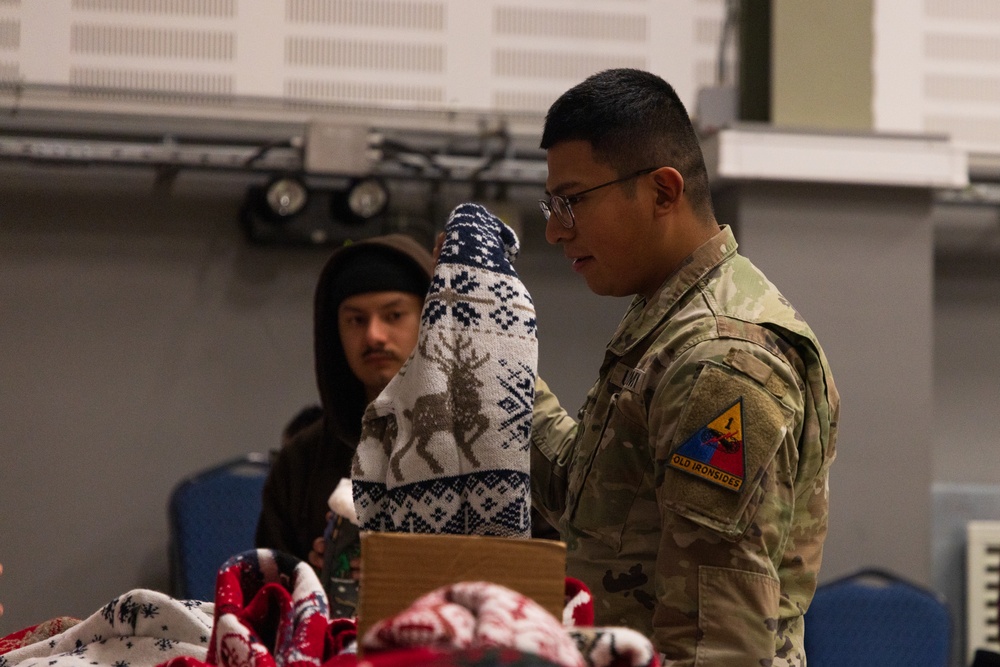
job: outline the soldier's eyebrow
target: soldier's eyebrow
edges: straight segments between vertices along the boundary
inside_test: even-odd
[[[568,190],[571,191],[582,189],[580,181],[576,180],[561,183],[553,187],[551,192],[547,186],[544,192],[547,195],[560,194]]]

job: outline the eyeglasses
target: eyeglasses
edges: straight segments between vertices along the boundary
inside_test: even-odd
[[[548,200],[539,200],[539,205],[546,221],[554,214],[565,229],[572,229],[575,224],[575,219],[571,205],[579,202],[583,195],[605,187],[621,183],[655,171],[658,167],[650,167],[635,172],[623,177],[568,195],[551,195]]]

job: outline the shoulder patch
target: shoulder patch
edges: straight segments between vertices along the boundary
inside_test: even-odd
[[[794,412],[752,377],[726,364],[706,360],[678,417],[672,440],[659,462],[664,472],[661,490],[662,501],[667,508],[730,539],[738,539],[747,528],[764,494],[760,487],[769,477],[767,473],[794,420]]]
[[[740,491],[745,480],[746,470],[743,436],[742,396],[720,414],[696,431],[671,454],[669,465],[682,471],[696,475],[733,491]]]

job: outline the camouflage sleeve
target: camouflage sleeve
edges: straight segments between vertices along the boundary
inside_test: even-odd
[[[562,407],[543,379],[539,377],[536,381],[536,391],[532,423],[531,446],[531,470],[532,498],[534,506],[550,523],[557,526],[565,506],[567,490],[567,467],[572,446],[577,430],[577,423]]]
[[[656,601],[653,620],[655,644],[673,658],[685,656],[677,665],[694,664],[694,659],[718,666],[756,664],[798,664],[802,654],[802,607],[797,607],[796,576],[809,577],[819,560],[798,557],[824,538],[795,523],[805,518],[796,509],[799,434],[802,430],[804,384],[785,360],[753,342],[722,339],[699,343],[669,365],[670,370],[655,380],[649,405],[649,432],[656,459],[657,500],[661,510],[661,539],[656,561]],[[810,510],[821,513],[825,530],[825,506]]]

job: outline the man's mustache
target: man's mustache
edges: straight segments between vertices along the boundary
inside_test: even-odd
[[[383,347],[371,347],[363,349],[363,359],[375,355],[382,357],[386,357],[397,361],[401,361],[399,357],[395,352]]]

